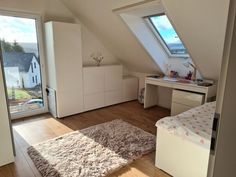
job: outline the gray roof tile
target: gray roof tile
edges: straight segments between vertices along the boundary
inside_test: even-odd
[[[32,61],[33,57],[35,57],[37,61],[39,61],[38,60],[34,53],[15,52],[3,52],[2,57],[3,55],[3,63],[4,67],[19,67],[20,72],[28,72]]]

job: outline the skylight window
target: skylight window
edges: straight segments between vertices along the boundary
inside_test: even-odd
[[[172,57],[188,57],[188,53],[182,42],[176,32],[174,28],[171,24],[168,18],[165,14],[158,14],[160,15],[156,15],[147,17],[147,19],[150,25],[154,32],[161,42],[169,55]]]

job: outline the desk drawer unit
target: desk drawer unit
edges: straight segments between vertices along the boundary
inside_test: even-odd
[[[173,90],[172,97],[171,114],[172,115],[176,115],[183,112],[195,107],[202,105],[204,102],[204,94],[190,92],[186,91],[178,90]]]

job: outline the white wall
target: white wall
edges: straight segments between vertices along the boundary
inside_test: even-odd
[[[117,64],[121,62],[108,50],[88,28],[80,22],[77,23],[81,23],[82,29],[82,46],[83,64],[84,66],[93,65],[95,65],[95,63],[90,57],[92,53],[96,53],[99,52],[103,55],[104,59],[103,58],[102,64],[106,64],[104,65],[111,64]]]
[[[10,130],[8,114],[7,108],[6,101],[5,93],[2,73],[2,69],[0,65],[0,116],[0,141],[1,139],[0,148],[0,166],[10,163],[14,161],[13,151],[11,135]]]

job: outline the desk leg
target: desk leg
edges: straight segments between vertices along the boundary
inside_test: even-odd
[[[158,98],[157,93],[158,95],[158,86],[149,84],[145,84],[145,89],[144,104],[144,108],[147,108],[157,105]]]

